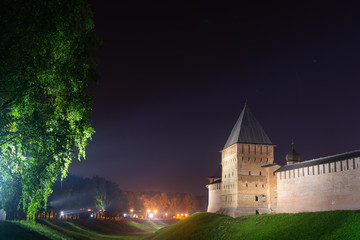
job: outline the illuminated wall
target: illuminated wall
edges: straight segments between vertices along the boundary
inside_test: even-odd
[[[208,212],[216,213],[221,207],[221,181],[220,183],[216,183],[207,185],[208,191],[209,189],[208,198],[208,207],[207,212]]]
[[[261,166],[272,164],[274,159],[273,156],[274,145],[237,143],[227,148],[222,151],[222,209],[218,212],[224,214],[235,217],[243,215],[247,215],[259,213],[269,213],[270,194],[268,196],[270,186],[269,175],[269,171]]]
[[[294,169],[276,173],[277,177],[277,190],[278,194],[277,209],[277,213],[291,213],[317,211],[342,210],[351,210],[360,209],[360,169],[359,167],[360,161],[359,157],[340,161],[318,165]]]

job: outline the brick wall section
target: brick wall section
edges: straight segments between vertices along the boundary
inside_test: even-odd
[[[269,184],[268,177],[268,170],[261,167],[261,166],[273,163],[274,159],[273,155],[274,149],[274,145],[250,144],[241,143],[230,146],[222,151],[222,190],[221,194],[222,208],[219,213],[235,216],[254,214],[258,211],[260,213],[268,212],[268,208],[270,201],[268,194],[270,190],[268,191]],[[274,192],[272,188],[271,192]]]
[[[280,166],[278,165],[276,166],[266,167],[267,181],[267,186],[266,191],[267,189],[267,203],[268,213],[276,213],[277,207],[277,197],[278,199],[277,192],[277,177],[275,173],[274,173],[276,170],[280,168]]]
[[[360,209],[360,167],[360,158],[352,158],[335,162],[312,166],[289,170],[276,173],[277,177],[277,191],[278,195],[277,206],[277,213],[288,213],[307,212],[318,211],[341,210],[353,210]]]

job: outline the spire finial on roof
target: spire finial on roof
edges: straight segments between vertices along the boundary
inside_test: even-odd
[[[295,151],[294,146],[294,140],[293,138],[291,143],[292,147],[292,151],[291,149],[288,154],[287,154],[285,158],[286,158],[287,164],[288,165],[300,162],[301,159],[299,154]]]

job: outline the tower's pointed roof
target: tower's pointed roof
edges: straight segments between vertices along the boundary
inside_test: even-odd
[[[272,145],[272,143],[260,124],[251,112],[246,103],[245,106],[232,130],[230,135],[224,147],[224,149],[236,143],[242,143],[263,144],[267,144]]]

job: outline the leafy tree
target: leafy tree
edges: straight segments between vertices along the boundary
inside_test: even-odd
[[[1,0],[0,5],[0,150],[0,200],[3,207],[9,214],[14,211],[14,204],[25,211],[29,219],[34,219],[35,214],[42,206],[47,204],[47,198],[52,192],[51,188],[59,175],[66,177],[69,165],[74,158],[80,159],[85,157],[85,148],[94,131],[90,124],[90,117],[92,101],[90,88],[97,79],[95,55],[93,51],[98,43],[97,39],[91,31],[93,28],[92,13],[85,0],[68,0],[64,1],[50,0]]]
[[[96,185],[95,205],[95,210],[98,211],[100,210],[103,211],[105,210],[106,206],[107,193],[106,190],[107,190],[106,185],[106,180],[97,176],[93,178],[93,180]]]
[[[167,212],[168,210],[168,206],[169,208],[170,202],[168,196],[166,193],[162,192],[160,197],[159,206],[159,207],[162,212]]]
[[[195,196],[191,194],[186,194],[184,197],[182,207],[183,205],[183,209],[184,209],[188,212],[194,212],[197,208],[197,200]]]

